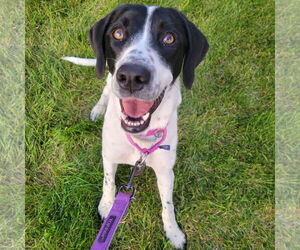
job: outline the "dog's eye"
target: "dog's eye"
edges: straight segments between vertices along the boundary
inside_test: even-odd
[[[122,29],[118,28],[119,29],[115,29],[112,33],[113,37],[117,40],[122,40],[124,38],[124,34]]]
[[[175,38],[173,34],[172,33],[168,33],[164,36],[163,41],[163,43],[169,45],[174,43],[175,42]]]

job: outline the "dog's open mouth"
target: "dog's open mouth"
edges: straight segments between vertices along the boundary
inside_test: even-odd
[[[163,90],[159,97],[153,101],[145,101],[138,99],[130,98],[120,99],[120,103],[122,112],[121,117],[121,125],[124,130],[130,133],[138,133],[143,131],[149,126],[151,118],[151,114],[155,111],[160,104],[164,96],[165,90]]]

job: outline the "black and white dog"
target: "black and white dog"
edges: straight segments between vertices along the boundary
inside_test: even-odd
[[[141,5],[121,5],[105,17],[94,24],[90,31],[90,40],[97,60],[72,57],[63,58],[74,63],[84,65],[96,65],[97,74],[99,78],[103,77],[106,64],[108,65],[109,74],[106,85],[100,99],[91,112],[90,118],[95,122],[100,115],[105,114],[102,139],[103,144],[102,151],[104,171],[103,194],[98,209],[101,216],[105,219],[113,203],[116,191],[115,184],[115,175],[118,164],[128,164],[133,165],[140,157],[140,153],[128,140],[126,134],[130,134],[141,147],[149,148],[155,142],[155,138],[140,135],[152,130],[166,128],[168,133],[164,143],[170,145],[170,150],[157,150],[148,156],[146,164],[155,171],[162,205],[162,218],[166,234],[172,245],[177,248],[182,248],[186,241],[184,233],[179,228],[175,218],[172,195],[174,178],[173,168],[176,160],[177,132],[177,109],[181,101],[180,86],[178,76],[182,70],[184,86],[190,89],[194,80],[194,70],[203,59],[209,47],[207,40],[200,30],[181,13],[175,9]]]

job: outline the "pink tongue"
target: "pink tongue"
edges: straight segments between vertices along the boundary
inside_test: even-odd
[[[140,116],[147,114],[150,109],[154,103],[154,101],[148,101],[150,102],[142,101],[137,99],[133,99],[127,98],[129,99],[122,99],[122,105],[124,109],[124,113],[129,116],[135,118],[142,117]]]

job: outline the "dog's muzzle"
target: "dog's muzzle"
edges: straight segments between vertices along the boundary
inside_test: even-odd
[[[155,111],[161,102],[164,96],[165,90],[163,90],[157,98],[153,100],[147,100],[142,97],[137,97],[141,92],[139,91],[145,92],[146,87],[149,87],[152,76],[150,70],[146,66],[135,63],[125,63],[119,67],[116,73],[116,78],[117,82],[121,89],[128,93],[128,96],[120,98],[121,114],[121,125],[123,129],[127,132],[132,133],[138,133],[143,131],[149,126],[151,118],[151,114]]]

